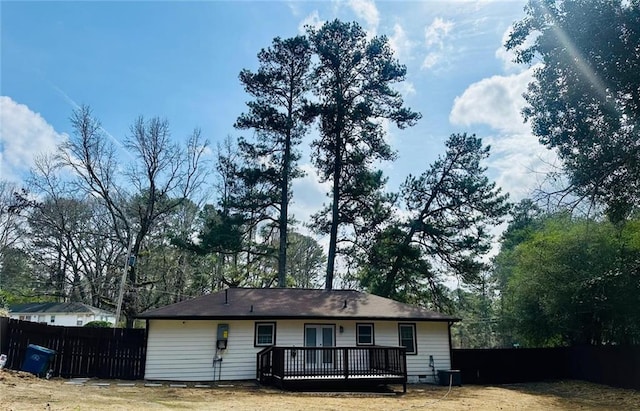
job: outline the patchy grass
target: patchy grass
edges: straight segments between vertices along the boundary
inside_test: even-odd
[[[286,392],[246,382],[208,388],[194,388],[191,383],[188,388],[160,387],[145,387],[143,382],[137,382],[135,386],[118,386],[115,381],[104,381],[90,380],[82,385],[73,385],[62,379],[43,380],[26,373],[4,370],[0,374],[0,410],[201,410],[262,410],[267,409],[312,411],[317,410],[341,410],[364,409],[387,410],[417,410],[429,408],[443,410],[537,410],[566,409],[599,410],[640,409],[640,391],[613,388],[579,381],[564,381],[494,386],[468,386],[448,388],[428,385],[409,385],[407,394],[399,395],[384,393],[322,393]],[[99,386],[93,384],[109,382],[110,386]]]

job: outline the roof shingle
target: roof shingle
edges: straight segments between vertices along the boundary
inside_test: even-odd
[[[144,312],[137,318],[150,319],[215,319],[298,318],[365,319],[431,321],[460,321],[457,318],[371,294],[352,290],[329,290],[282,288],[232,288],[222,291]]]
[[[55,302],[46,302],[42,303],[27,303],[10,305],[9,310],[10,313],[58,313],[74,313],[99,314],[106,313],[112,315],[114,314],[101,309],[79,302],[67,302],[63,303]]]

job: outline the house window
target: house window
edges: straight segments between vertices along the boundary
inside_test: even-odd
[[[417,354],[416,333],[415,324],[399,324],[399,342],[400,346],[405,346],[407,354]]]
[[[254,346],[268,346],[275,345],[275,333],[276,327],[275,323],[255,323],[255,337]]]
[[[55,323],[55,315],[51,315],[50,319],[50,323]]]
[[[82,326],[83,324],[83,320],[79,318],[77,320],[77,326]]]
[[[361,323],[356,325],[356,339],[357,345],[374,345],[374,328],[373,324],[369,323],[363,324],[365,323]]]

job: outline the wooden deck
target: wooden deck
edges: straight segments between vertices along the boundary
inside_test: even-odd
[[[283,389],[328,389],[337,386],[344,388],[370,388],[388,384],[402,384],[406,393],[407,374],[406,369],[406,355],[404,347],[383,347],[379,346],[365,347],[279,347],[275,346],[266,348],[257,354],[257,378],[261,384],[275,385]]]

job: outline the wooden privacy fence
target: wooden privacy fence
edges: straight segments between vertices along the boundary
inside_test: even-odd
[[[627,388],[634,388],[640,390],[640,346],[583,346],[569,348],[569,367],[570,377],[581,379],[592,382],[605,384],[618,387]]]
[[[578,379],[617,387],[640,389],[640,346],[578,346],[572,347],[517,349],[452,349],[452,368],[460,370],[463,384],[492,384],[530,382],[552,379]]]
[[[28,344],[34,344],[57,351],[51,366],[54,375],[66,378],[81,377],[134,380],[144,378],[146,350],[146,329],[98,328],[51,326],[47,325],[10,319],[0,339],[5,341],[0,343],[8,357],[6,368],[20,370]]]

